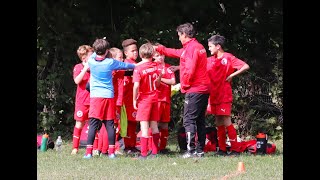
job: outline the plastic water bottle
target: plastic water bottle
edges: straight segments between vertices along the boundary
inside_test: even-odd
[[[44,134],[42,137],[41,145],[40,150],[44,152],[45,151],[47,150],[47,144],[49,135],[48,134]]]
[[[58,137],[55,144],[56,150],[56,151],[61,152],[62,148],[62,142],[63,144],[61,136],[58,136]]]

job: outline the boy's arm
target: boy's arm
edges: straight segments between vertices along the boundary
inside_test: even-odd
[[[133,91],[133,106],[135,110],[139,109],[137,107],[137,101],[138,91],[140,84],[139,82],[134,82]]]
[[[229,75],[226,79],[226,81],[230,82],[232,79],[234,77],[250,69],[249,65],[243,61],[239,59],[234,56],[233,56],[231,60],[232,66],[234,68],[238,70]]]

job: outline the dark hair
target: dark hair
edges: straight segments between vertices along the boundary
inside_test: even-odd
[[[195,31],[193,25],[189,23],[184,23],[186,24],[182,24],[177,27],[176,31],[181,33],[185,33],[187,37],[192,38],[194,37]]]
[[[214,35],[208,39],[208,42],[210,42],[215,45],[219,44],[222,48],[224,46],[225,38],[223,36],[219,35]]]
[[[97,55],[101,55],[105,54],[106,50],[110,48],[110,46],[109,42],[105,39],[96,39],[94,43],[93,44],[93,48]]]
[[[130,45],[138,43],[137,42],[137,41],[133,39],[127,39],[122,42],[122,47],[124,48]]]

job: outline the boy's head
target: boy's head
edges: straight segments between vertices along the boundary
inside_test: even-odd
[[[80,46],[79,46],[77,50],[77,54],[80,60],[86,62],[89,56],[93,53],[94,49],[91,46],[87,45],[82,45]]]
[[[166,55],[161,55],[159,52],[155,51],[153,57],[155,62],[156,62],[160,64],[164,62],[165,56]],[[162,45],[159,43],[155,43],[155,47],[156,46]]]
[[[107,50],[111,47],[110,46],[109,42],[105,39],[96,39],[94,43],[93,44],[93,48],[97,55],[102,55],[106,54]]]
[[[152,58],[154,54],[155,51],[152,44],[150,43],[146,43],[142,45],[139,49],[139,53],[140,57],[144,59],[148,59],[152,60]]]
[[[114,47],[110,49],[109,52],[107,56],[108,58],[112,58],[114,59],[122,62],[123,60],[123,52],[119,49],[115,47]]]
[[[133,39],[127,39],[122,42],[122,44],[123,50],[126,57],[128,59],[136,60],[138,56],[138,54],[137,41]]]
[[[187,23],[179,25],[176,29],[177,33],[178,33],[179,39],[183,45],[188,39],[189,41],[189,39],[194,37],[195,31],[193,25],[189,23]]]
[[[212,55],[216,54],[219,51],[223,51],[224,41],[225,43],[225,38],[223,36],[219,35],[214,35],[208,39],[208,44],[209,50],[211,54]]]

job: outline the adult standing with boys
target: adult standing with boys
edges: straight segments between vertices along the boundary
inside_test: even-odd
[[[181,92],[185,93],[185,97],[183,121],[183,125],[186,131],[187,151],[182,157],[184,158],[197,157],[204,157],[205,135],[205,113],[208,102],[210,81],[207,72],[207,57],[205,48],[194,38],[195,32],[193,25],[189,23],[185,23],[178,26],[176,30],[183,47],[180,49],[167,48],[161,45],[155,47],[157,51],[169,57],[180,58],[180,76]],[[197,132],[198,140],[196,145],[195,141],[195,136]]]

